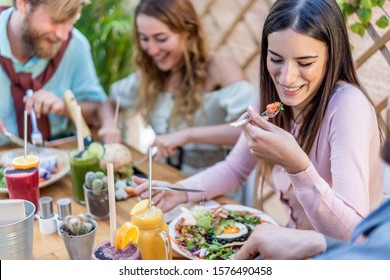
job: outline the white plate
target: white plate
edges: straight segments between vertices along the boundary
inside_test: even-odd
[[[54,155],[53,154],[57,155],[58,165],[58,171],[55,173],[53,173],[51,178],[50,179],[43,182],[39,183],[39,188],[45,187],[52,184],[56,182],[66,175],[69,171],[70,170],[69,157],[67,152],[61,150],[49,148],[43,148],[43,149],[42,153],[50,155]],[[23,154],[24,150],[20,148],[19,149],[15,149],[2,151],[0,153],[0,159],[6,154],[11,153],[9,154],[13,157],[18,156]],[[0,188],[0,193],[8,193],[8,189],[6,188]]]
[[[277,225],[278,225],[276,221],[273,218],[259,210],[249,207],[239,205],[227,204],[228,205],[218,206],[210,206],[205,208],[210,209],[214,209],[218,208],[218,210],[223,209],[237,211],[247,211],[261,218],[261,220],[266,221],[272,224]],[[175,226],[179,220],[180,216],[170,222],[169,225],[169,234],[171,238],[171,242],[173,250],[174,250],[186,258],[195,260],[200,258],[196,256],[194,256],[188,251],[183,248],[179,247],[175,238],[176,237]]]

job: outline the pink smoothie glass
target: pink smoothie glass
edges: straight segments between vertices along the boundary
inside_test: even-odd
[[[38,201],[39,199],[39,178],[38,165],[39,161],[37,161],[36,166],[32,166],[27,164],[24,166],[27,168],[23,168],[23,165],[18,165],[8,166],[4,171],[4,176],[8,190],[10,199],[22,199],[27,200],[31,202],[35,205],[35,213],[39,212],[38,211],[39,205]]]

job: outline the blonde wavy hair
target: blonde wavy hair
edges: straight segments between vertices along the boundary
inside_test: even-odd
[[[146,121],[150,122],[151,118],[151,114],[155,108],[158,96],[163,89],[164,83],[171,73],[159,70],[153,60],[140,46],[137,31],[138,29],[136,20],[138,15],[143,14],[153,17],[165,24],[172,32],[182,34],[189,34],[185,38],[182,44],[182,51],[183,59],[180,67],[181,81],[174,93],[174,106],[170,118],[170,123],[174,126],[184,119],[188,125],[192,126],[194,119],[194,115],[197,109],[203,106],[202,97],[205,87],[207,75],[207,64],[208,52],[205,35],[201,22],[192,4],[187,0],[141,0],[135,11],[133,35],[136,39],[136,47],[134,55],[135,66],[139,73],[140,78],[139,93],[139,101],[134,111],[140,112]]]

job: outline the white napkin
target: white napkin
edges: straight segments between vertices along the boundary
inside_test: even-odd
[[[180,208],[183,207],[190,209],[194,206],[197,205],[201,204],[199,203],[188,202],[188,203],[178,205],[170,211],[166,213],[165,212],[164,218],[167,223],[168,223],[177,218],[181,213],[181,212]],[[205,201],[202,205],[206,207],[216,206],[220,204],[219,203],[213,200],[207,200],[209,201]]]
[[[26,216],[25,212],[25,208],[23,200],[11,199],[7,200],[0,200],[0,225],[5,225],[9,224],[23,220]]]

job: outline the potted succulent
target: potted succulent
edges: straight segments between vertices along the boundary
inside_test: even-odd
[[[87,215],[95,219],[107,219],[109,216],[109,206],[108,187],[107,178],[105,174],[101,171],[93,172],[91,171],[86,173],[85,177],[84,188],[85,199],[87,208]]]
[[[60,225],[60,233],[63,238],[70,259],[75,260],[79,260],[90,259],[93,250],[94,244],[95,235],[97,228],[97,224],[95,220],[89,218],[82,214],[75,217],[71,215],[67,216],[64,221]]]

